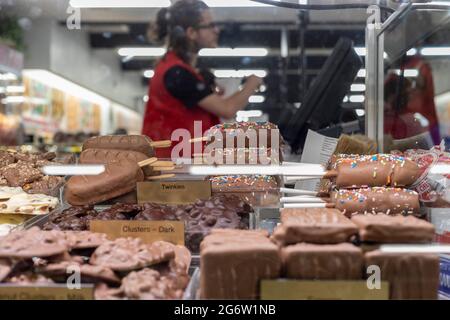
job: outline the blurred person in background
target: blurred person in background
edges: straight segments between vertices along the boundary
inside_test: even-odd
[[[167,40],[167,53],[157,64],[154,75],[150,82],[149,97],[144,118],[142,133],[148,136],[155,141],[164,140],[170,140],[173,131],[180,128],[187,129],[194,138],[194,121],[202,121],[202,133],[211,127],[220,123],[220,118],[233,118],[238,110],[245,109],[249,99],[262,84],[262,79],[255,76],[250,76],[243,85],[241,90],[225,99],[219,89],[215,91],[210,74],[206,77],[196,67],[198,52],[203,48],[216,48],[218,44],[219,30],[214,22],[209,8],[204,2],[197,0],[180,0],[168,8],[161,9],[157,15],[156,26],[153,33],[158,40]],[[156,150],[156,156],[168,159],[171,155],[171,148]]]

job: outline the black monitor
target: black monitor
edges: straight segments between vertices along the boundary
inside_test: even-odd
[[[340,121],[341,107],[342,102],[345,96],[349,91],[352,84],[362,66],[362,61],[354,49],[352,40],[345,38],[340,38],[331,55],[327,60],[317,77],[313,81],[306,95],[301,107],[298,109],[284,128],[283,133],[284,138],[291,146],[293,152],[296,152],[303,148],[308,130],[309,129],[317,131],[326,128],[331,125],[336,124]]]

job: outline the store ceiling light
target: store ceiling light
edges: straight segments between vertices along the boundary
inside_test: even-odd
[[[19,104],[24,103],[26,102],[26,98],[23,96],[9,96],[11,97],[7,97],[3,99],[2,98],[2,103],[5,104]]]
[[[5,81],[14,81],[18,79],[18,78],[15,74],[11,73],[3,73],[5,74],[0,74],[0,80]]]
[[[251,103],[263,103],[265,101],[265,97],[264,96],[256,95],[252,95],[254,96],[250,96],[249,101]]]
[[[213,57],[224,56],[239,57],[243,56],[254,57],[263,57],[268,55],[268,50],[264,48],[208,48],[206,49],[201,49],[199,52],[199,56]]]
[[[246,110],[242,111],[238,111],[236,115],[238,116],[236,117],[248,117],[246,118],[255,117],[261,117],[263,114],[264,113],[260,110]]]
[[[364,69],[360,69],[358,72],[357,77],[365,78],[366,76],[366,70]]]
[[[153,78],[155,73],[154,70],[146,70],[145,72],[144,70],[143,76],[146,78]]]
[[[365,110],[363,109],[356,109],[355,111],[357,115],[361,117],[365,115]]]
[[[42,168],[44,174],[48,175],[63,176],[89,175],[99,175],[105,171],[105,165],[49,165]]]
[[[246,69],[238,70],[230,70],[225,69],[221,70],[215,70],[214,73],[215,77],[220,78],[242,78],[247,77],[253,75],[263,78],[267,76],[267,71],[263,70],[244,70]]]
[[[362,92],[366,90],[366,88],[365,84],[352,84],[351,87],[351,91],[354,92]]]
[[[412,48],[408,50],[406,54],[408,55],[406,56],[413,56],[417,54],[417,50],[416,48]]]
[[[349,97],[350,102],[355,103],[361,103],[365,101],[365,96],[363,95],[353,95]]]
[[[7,86],[6,88],[6,92],[9,93],[21,93],[25,92],[25,87],[23,86]]]
[[[162,56],[166,53],[167,49],[160,47],[137,47],[135,48],[122,48],[118,49],[118,53],[120,56],[129,57],[151,56]]]
[[[92,91],[78,85],[64,78],[46,70],[34,69],[24,69],[23,72],[23,76],[34,80],[40,83],[67,93],[68,94],[92,103],[97,104],[103,107],[108,106],[110,104],[109,100],[99,95]]]
[[[158,8],[169,7],[171,4],[170,0],[70,0],[70,6],[74,8]]]
[[[393,244],[389,245],[381,245],[379,249],[381,252],[390,253],[450,253],[450,245],[430,244],[432,245],[398,245]]]
[[[270,7],[270,5],[265,4],[256,2],[249,0],[202,0],[210,7],[227,7],[225,8],[234,7]],[[280,0],[273,0],[276,1],[280,2]]]
[[[421,51],[421,55],[426,56],[446,56],[450,55],[450,47],[429,47],[425,48],[422,48]]]

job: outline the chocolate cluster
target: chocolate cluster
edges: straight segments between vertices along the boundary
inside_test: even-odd
[[[249,215],[252,210],[250,206],[235,196],[223,195],[216,195],[207,200],[199,200],[193,204],[189,205],[164,205],[151,203],[141,204],[117,204],[103,211],[96,211],[92,206],[74,207],[65,210],[61,213],[53,215],[50,219],[44,226],[44,230],[89,230],[89,222],[92,220],[133,220],[156,221],[164,220],[179,221],[185,221],[185,238],[187,246],[192,252],[199,252],[199,245],[203,238],[214,228],[237,229],[249,229]]]
[[[113,241],[108,240],[105,234],[95,233],[87,231],[43,231],[36,227],[25,231],[18,231],[3,237],[0,243],[0,283],[19,285],[30,285],[60,283],[66,283],[71,274],[70,270],[79,269],[82,283],[95,284],[95,298],[100,299],[181,299],[189,281],[188,272],[191,256],[187,248],[160,241],[148,244],[136,238],[119,238]]]
[[[6,151],[0,151],[0,186],[17,187],[22,187],[27,193],[40,194],[44,194],[53,196],[57,196],[59,191],[58,189],[64,182],[64,178],[56,176],[47,176],[42,173],[41,169],[43,166],[55,164],[56,153],[51,152],[35,154],[18,152],[11,150]]]

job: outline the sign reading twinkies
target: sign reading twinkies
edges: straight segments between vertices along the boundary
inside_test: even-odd
[[[188,204],[196,202],[198,199],[203,200],[209,199],[211,196],[211,183],[208,181],[168,181],[164,182],[141,182],[137,183],[137,193],[138,203],[147,203],[149,202],[163,204]]]

